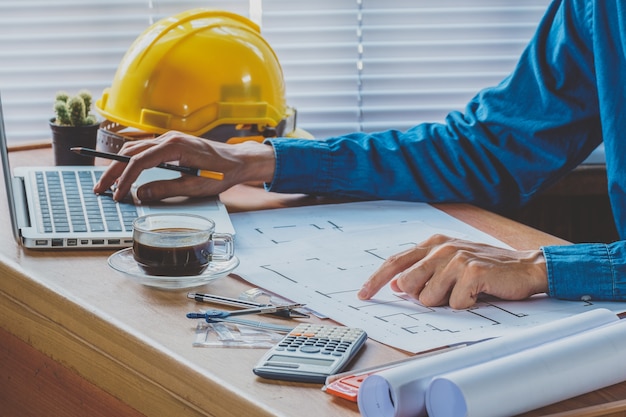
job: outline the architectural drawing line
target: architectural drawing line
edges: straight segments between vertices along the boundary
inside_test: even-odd
[[[473,309],[468,309],[467,312],[471,314],[475,315],[486,320],[490,321],[494,324],[501,324],[500,322],[487,316],[483,314],[476,312],[481,310]]]
[[[330,220],[328,220],[328,222],[332,227],[332,228],[336,230],[344,232],[343,231],[343,227]]]
[[[297,283],[297,281],[269,267],[271,266],[268,265],[261,265],[260,268],[264,269],[273,273],[292,282],[293,283]]]
[[[378,250],[376,249],[366,249],[365,252],[369,254],[374,256],[375,257],[384,261],[386,258],[382,256],[380,256],[376,253],[374,251]]]
[[[329,299],[330,299],[333,298],[328,295],[322,292],[316,290],[315,293],[320,295]]]

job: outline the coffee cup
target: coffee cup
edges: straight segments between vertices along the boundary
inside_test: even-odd
[[[139,217],[133,221],[133,257],[141,269],[148,275],[161,276],[193,276],[202,274],[211,262],[229,261],[234,255],[234,242],[232,234],[220,233],[215,233],[215,224],[213,220],[194,214],[176,213],[174,214],[151,214]],[[215,250],[218,246],[221,250]]]

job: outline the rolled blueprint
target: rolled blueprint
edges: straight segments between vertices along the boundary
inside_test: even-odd
[[[425,395],[431,380],[439,375],[489,361],[591,329],[599,327],[620,320],[613,312],[605,309],[595,309],[584,313],[557,320],[508,335],[437,355],[410,361],[405,364],[370,375],[361,384],[358,394],[358,404],[360,413],[365,417],[417,417],[426,416]]]
[[[516,415],[626,380],[626,363],[623,359],[623,350],[626,345],[626,322],[618,322],[596,329],[590,330],[488,362],[450,372],[437,377],[432,381],[426,395],[427,412],[430,417],[492,417]]]

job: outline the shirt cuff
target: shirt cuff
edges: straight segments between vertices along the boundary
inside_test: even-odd
[[[616,267],[621,261],[623,269],[623,245],[616,246],[599,243],[556,246],[547,246],[542,248],[546,261],[548,277],[549,295],[558,298],[572,300],[611,300],[616,301],[626,299],[626,286],[623,275],[616,274]]]
[[[272,145],[274,149],[276,162],[274,177],[271,183],[266,183],[265,188],[269,191],[288,193],[322,194],[328,191],[330,178],[332,158],[325,142],[306,139],[278,138],[272,138],[264,141],[264,143]]]

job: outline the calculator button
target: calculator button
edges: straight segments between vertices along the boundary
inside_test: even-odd
[[[314,346],[310,346],[306,345],[300,348],[300,351],[306,353],[316,353],[320,352],[320,348]]]

